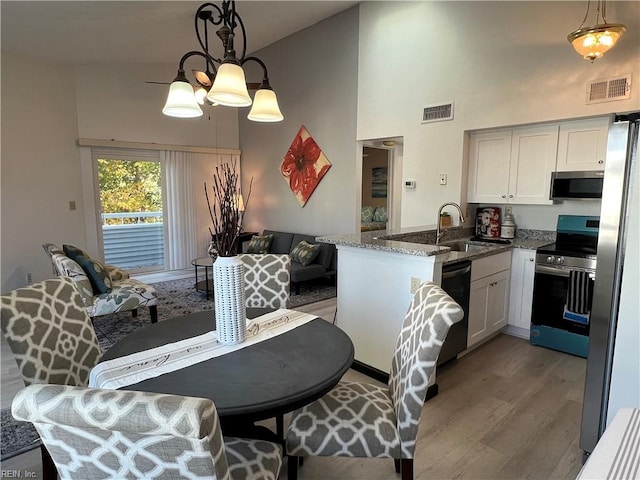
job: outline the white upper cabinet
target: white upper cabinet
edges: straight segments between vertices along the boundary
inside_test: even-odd
[[[558,125],[545,125],[544,126],[530,127],[515,129],[512,135],[512,143],[508,198],[507,203],[524,204],[553,204],[549,197],[551,179],[551,175],[555,168],[558,139]]]
[[[503,202],[502,197],[506,192],[509,181],[509,172],[511,145],[511,130],[502,130],[482,133],[472,133],[469,154],[469,177],[468,202],[485,203]]]
[[[475,203],[550,204],[549,193],[551,174],[555,170],[559,126],[555,124],[475,133],[470,135],[468,202]]]
[[[560,127],[556,171],[591,171],[604,170],[610,120],[608,116],[592,119],[563,122]]]

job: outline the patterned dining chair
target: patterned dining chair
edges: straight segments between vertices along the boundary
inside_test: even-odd
[[[245,286],[246,306],[256,308],[285,308],[289,307],[290,289],[290,269],[291,261],[288,254],[238,254],[245,267]]]
[[[0,297],[0,327],[14,356],[25,385],[38,384],[53,384],[79,386],[87,386],[90,371],[98,362],[101,352],[91,320],[85,309],[81,298],[72,280],[66,277],[59,277],[14,290]],[[56,469],[45,447],[41,446],[43,469],[43,475],[46,480],[58,478]]]
[[[16,419],[33,423],[51,454],[62,480],[73,479],[123,479],[127,478],[148,479],[210,479],[277,480],[282,464],[282,450],[280,445],[265,441],[234,438],[223,438],[216,409],[211,399],[122,390],[110,390],[54,385],[31,385],[18,393],[12,404],[12,414]]]
[[[417,290],[405,317],[396,345],[387,388],[364,383],[354,382],[341,382],[322,398],[293,412],[286,439],[289,479],[296,480],[300,456],[331,456],[393,458],[403,480],[413,479],[413,462],[418,426],[430,378],[434,371],[439,353],[451,325],[463,318],[463,309],[438,286],[430,282],[425,282]]]

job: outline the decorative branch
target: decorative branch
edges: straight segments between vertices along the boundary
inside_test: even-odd
[[[216,166],[211,187],[212,193],[212,198],[210,198],[206,182],[204,183],[205,194],[213,227],[209,229],[212,241],[215,245],[218,255],[225,257],[236,255],[238,238],[242,228],[242,217],[239,204],[241,192],[239,184],[239,177],[236,167],[236,160],[231,163],[226,163]],[[245,201],[245,210],[251,195],[253,177],[249,186],[249,192]]]

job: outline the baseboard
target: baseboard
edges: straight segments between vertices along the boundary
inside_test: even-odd
[[[503,333],[520,338],[524,339],[528,341],[530,338],[530,330],[526,328],[510,325],[506,325],[502,330]]]
[[[389,374],[378,369],[370,366],[361,362],[357,360],[354,360],[351,366],[352,369],[359,372],[364,374],[374,379],[383,383],[387,384],[389,379]]]

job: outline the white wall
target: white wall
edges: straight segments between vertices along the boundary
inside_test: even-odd
[[[566,40],[567,34],[578,26],[584,16],[586,3],[581,2],[365,2],[361,4],[358,85],[358,139],[400,136],[404,138],[403,178],[413,178],[418,182],[414,193],[402,192],[402,227],[436,223],[437,207],[446,201],[460,201],[466,198],[462,181],[464,132],[470,130],[551,121],[640,109],[640,96],[636,86],[629,100],[585,106],[586,81],[631,73],[636,84],[640,76],[639,2],[607,2],[607,18],[631,27],[617,46],[593,64],[580,58]],[[421,112],[424,105],[455,101],[454,120],[421,125]],[[527,228],[548,223],[534,214]],[[439,173],[448,173],[448,186],[439,186]]]
[[[241,113],[240,122],[243,184],[245,193],[249,179],[253,177],[253,193],[245,214],[245,229],[260,231],[265,228],[318,235],[353,232],[356,200],[360,192],[359,186],[354,191],[355,165],[357,153],[355,141],[356,131],[358,9],[353,8],[282,40],[267,48],[256,53],[268,66],[271,85],[277,93],[280,106],[285,119],[282,123],[269,124],[250,122]],[[283,158],[301,125],[305,125],[332,165],[304,207],[300,207],[279,170]]]
[[[46,242],[75,244],[81,246],[85,243],[84,216],[82,202],[82,187],[79,154],[76,144],[77,128],[75,97],[75,82],[72,70],[65,66],[15,57],[3,52],[1,92],[2,96],[2,168],[1,191],[2,200],[1,223],[1,289],[3,293],[26,284],[25,273],[31,273],[35,282],[52,276],[52,267],[41,245]],[[77,210],[69,211],[68,201],[76,201]]]
[[[92,139],[128,141],[177,145],[188,145],[227,148],[238,148],[238,109],[219,106],[215,107],[203,106],[204,116],[191,119],[180,119],[164,116],[162,112],[170,85],[147,84],[146,81],[163,81],[170,82],[175,78],[177,65],[167,65],[147,64],[145,65],[124,65],[84,66],[76,67],[76,87],[79,137]]]

